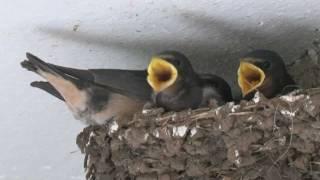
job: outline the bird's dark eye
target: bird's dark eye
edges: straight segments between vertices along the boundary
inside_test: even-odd
[[[176,60],[177,67],[178,66],[180,66],[181,62],[180,64],[180,60]]]
[[[270,68],[270,64],[271,66],[270,62],[266,61],[264,61],[264,63],[263,61],[261,65],[262,67],[262,68],[266,69]]]

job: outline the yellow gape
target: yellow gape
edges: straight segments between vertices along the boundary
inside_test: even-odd
[[[264,81],[265,77],[265,73],[258,67],[248,62],[242,61],[241,60],[238,70],[238,83],[241,89],[243,97],[244,96],[245,96],[256,89],[260,86],[261,86]]]
[[[153,57],[148,67],[147,72],[148,70],[148,75],[147,80],[149,84],[153,89],[155,92],[159,92],[163,90],[172,85],[176,81],[178,74],[177,70],[174,65],[162,59],[157,57]]]

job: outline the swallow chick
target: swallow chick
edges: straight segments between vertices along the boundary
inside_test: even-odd
[[[230,102],[233,100],[232,93],[231,89],[228,83],[222,78],[216,75],[210,74],[200,74],[200,85],[202,89],[202,99],[201,103],[199,107],[203,107],[207,106],[212,107],[224,105],[226,102]]]
[[[290,76],[287,71],[283,60],[278,53],[268,50],[255,50],[243,56],[240,60],[240,65],[237,72],[238,76],[238,84],[242,92],[242,96],[246,99],[251,99],[254,93],[254,92],[258,91],[268,98],[272,98],[279,94],[285,94],[295,89],[295,83]]]
[[[147,69],[148,73],[147,81],[153,90],[152,102],[155,106],[163,108],[168,111],[179,111],[190,108],[193,109],[208,105],[209,99],[214,98],[220,105],[230,100],[231,92],[229,85],[221,78],[217,76],[208,74],[200,76],[194,71],[191,64],[185,55],[175,51],[166,51],[153,56]]]
[[[151,89],[145,80],[146,75],[146,71],[125,70],[99,69],[83,70],[53,65],[45,62],[30,53],[26,54],[28,60],[21,62],[22,67],[28,70],[36,73],[48,81],[36,81],[31,83],[31,86],[39,88],[65,102],[75,118],[80,120],[87,124],[96,125],[106,124],[110,119],[117,120],[127,120],[131,119],[134,113],[141,110],[146,101],[150,99]]]

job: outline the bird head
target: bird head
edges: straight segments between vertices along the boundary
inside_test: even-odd
[[[273,79],[285,71],[284,63],[282,59],[276,52],[267,50],[255,50],[242,57],[240,60],[240,65],[238,69],[238,83],[241,89],[243,97],[256,90],[262,90],[267,89],[271,90],[271,86],[277,84],[272,84]],[[268,92],[265,92],[264,95],[268,95]]]
[[[160,92],[172,86],[178,82],[182,80],[184,75],[189,73],[193,73],[193,70],[191,65],[187,58],[182,54],[178,52],[174,51],[165,51],[163,52],[158,54],[152,57],[147,69],[148,74],[147,79],[147,80],[149,84],[155,92]]]

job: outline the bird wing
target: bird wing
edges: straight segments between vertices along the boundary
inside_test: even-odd
[[[147,74],[147,70],[133,70],[111,69],[90,69],[88,70],[72,68],[60,66],[48,63],[49,64],[64,73],[70,76],[76,77],[80,79],[89,81],[104,86],[111,88],[111,91],[127,96],[137,98],[141,100],[149,100],[151,96],[152,90],[146,80]]]

